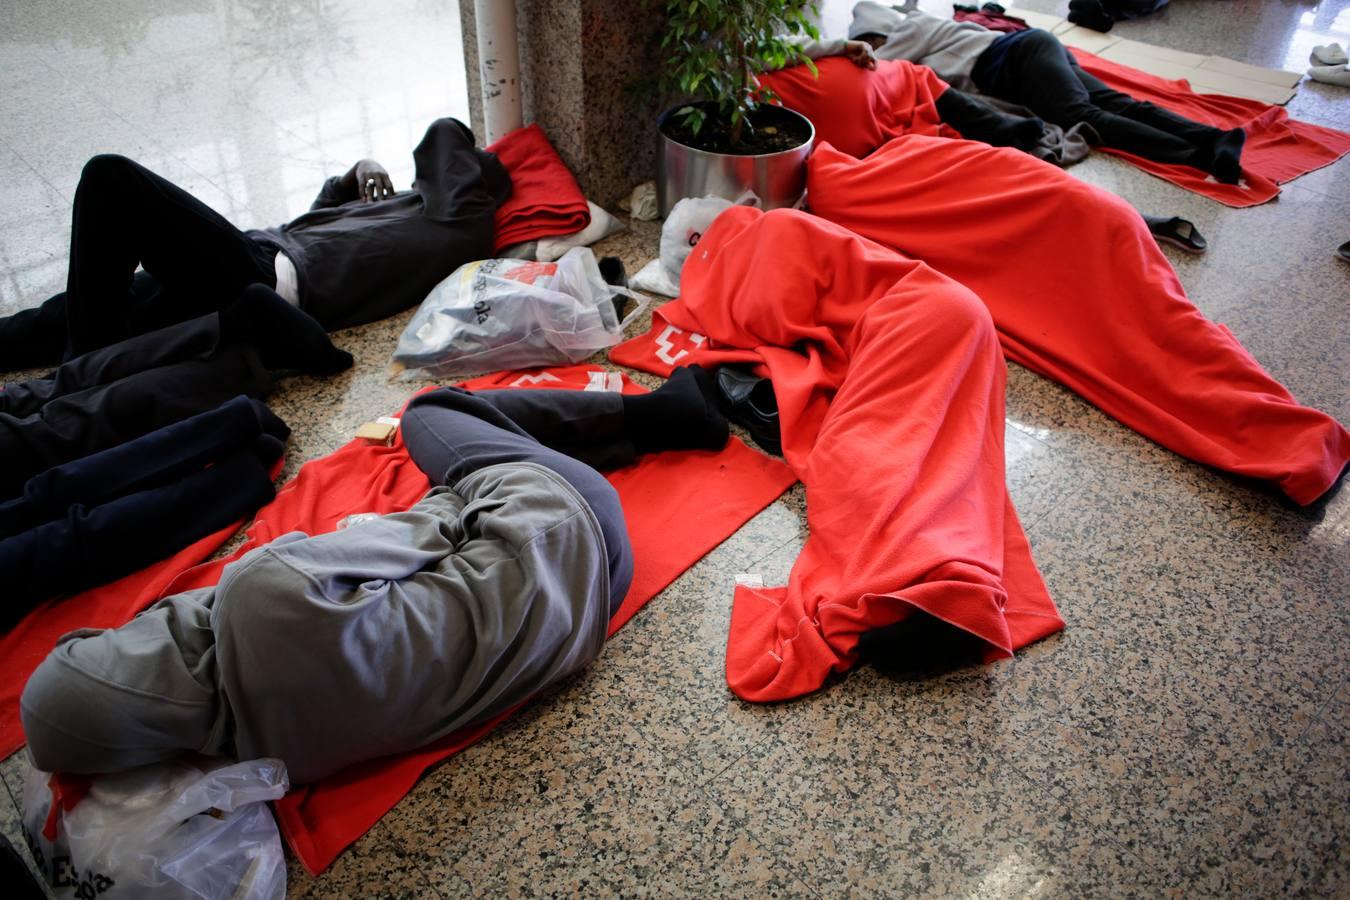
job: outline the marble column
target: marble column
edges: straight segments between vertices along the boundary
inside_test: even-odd
[[[656,116],[659,112],[655,99],[630,88],[639,78],[650,76],[656,59],[654,17],[643,0],[516,0],[524,122],[539,124],[576,176],[584,192],[592,200],[609,209],[636,184],[655,177]],[[483,136],[481,83],[473,3],[461,0],[460,9],[472,124],[475,135]]]

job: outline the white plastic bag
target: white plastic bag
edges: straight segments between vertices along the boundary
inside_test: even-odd
[[[391,373],[436,378],[465,376],[501,370],[580,362],[597,351],[621,342],[624,327],[647,307],[647,300],[628,290],[605,283],[590,248],[573,248],[554,263],[496,259],[465,264],[436,286],[419,307],[401,335],[391,363]],[[620,322],[611,298],[616,292],[634,299],[636,307]]]
[[[623,223],[595,204],[588,201],[590,221],[585,228],[571,234],[540,238],[537,243],[535,258],[542,261],[554,261],[564,256],[566,252],[574,247],[590,246],[624,229]]]
[[[56,897],[89,900],[200,898],[204,900],[283,900],[286,888],[286,867],[277,826],[265,802],[281,798],[289,788],[286,770],[280,759],[259,759],[205,771],[185,762],[163,763],[94,778],[89,792],[72,809],[57,812],[54,841],[43,835],[52,803],[49,774],[29,767],[24,790],[24,833],[38,865]]]
[[[630,280],[630,285],[636,289],[668,297],[675,297],[679,295],[679,280],[678,275],[674,275],[666,268],[660,258],[652,260],[640,269]]]
[[[676,203],[663,225],[660,243],[660,260],[667,271],[675,276],[676,283],[686,259],[702,236],[719,214],[734,205],[731,201],[719,197],[684,198]]]
[[[630,281],[634,288],[670,297],[678,296],[681,272],[688,256],[718,215],[734,205],[759,206],[759,198],[751,192],[746,192],[733,202],[720,197],[685,198],[677,202],[663,224],[660,242],[660,256],[643,267]]]

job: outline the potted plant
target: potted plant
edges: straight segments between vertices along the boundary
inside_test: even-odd
[[[813,143],[814,129],[805,116],[772,104],[773,94],[759,87],[757,73],[803,62],[813,66],[790,36],[819,37],[807,14],[816,10],[814,0],[662,0],[665,14],[661,44],[664,60],[656,83],[663,94],[684,98],[659,117],[658,197],[661,214],[665,216],[680,198],[711,195],[734,199],[747,189],[756,192],[765,208],[794,205],[805,189],[805,163]]]

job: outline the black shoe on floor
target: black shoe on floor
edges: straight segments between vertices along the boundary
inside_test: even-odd
[[[1106,10],[1100,0],[1070,0],[1067,18],[1071,23],[1104,33],[1109,32],[1113,26],[1115,20]]]
[[[720,407],[729,420],[746,428],[754,442],[767,453],[782,456],[782,446],[778,407],[772,384],[768,379],[756,376],[742,369],[731,366],[717,368],[716,377]]]
[[[628,288],[628,282],[625,267],[621,259],[617,257],[609,256],[598,259],[598,266],[603,280],[609,285],[622,288]],[[618,319],[622,321],[629,300],[628,295],[616,292],[611,295],[611,301],[613,305]]]

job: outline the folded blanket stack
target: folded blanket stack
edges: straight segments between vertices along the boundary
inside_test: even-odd
[[[511,132],[487,148],[496,155],[510,175],[513,189],[510,197],[497,209],[495,250],[500,251],[515,244],[544,237],[575,233],[589,225],[590,215],[586,199],[572,174],[538,125],[532,124]]]

